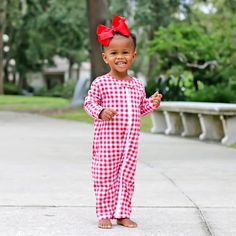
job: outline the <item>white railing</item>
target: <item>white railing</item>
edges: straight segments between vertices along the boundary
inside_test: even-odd
[[[197,137],[201,140],[208,140],[221,141],[222,144],[231,144],[236,143],[236,104],[216,103],[190,102],[162,102],[160,107],[156,111],[152,113],[152,118],[153,126],[150,132],[157,133],[163,133],[167,135],[180,135],[186,137]]]

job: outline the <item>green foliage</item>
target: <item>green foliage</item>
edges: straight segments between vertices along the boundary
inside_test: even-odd
[[[69,98],[69,99],[73,97],[75,88],[77,83],[77,81],[75,80],[69,80],[63,84],[62,95],[63,98]]]
[[[62,85],[60,84],[56,84],[58,85],[53,86],[53,88],[49,90],[45,87],[44,87],[39,90],[35,92],[35,96],[39,96],[52,97],[61,97],[62,95]]]
[[[59,84],[55,85],[52,89],[49,90],[45,87],[35,92],[35,95],[38,96],[56,97],[68,98],[68,99],[72,98],[77,81],[73,80],[68,80],[63,84]]]
[[[162,101],[184,101],[186,96],[185,95],[185,90],[184,81],[182,76],[178,77],[174,77],[173,75],[168,76],[170,77],[165,78],[162,76],[155,80],[150,80],[148,81],[146,87],[145,85],[145,90],[148,97],[149,97],[155,93],[157,91],[163,95]]]
[[[183,5],[181,0],[138,0],[137,3],[137,9],[135,13],[135,18],[137,22],[137,24],[142,26],[149,31],[148,34],[152,35],[152,31],[157,30],[161,26],[166,26],[170,24],[172,22],[177,20],[178,22],[177,14],[180,10],[180,5],[184,10],[185,6],[186,5]]]
[[[148,82],[147,80],[147,85],[145,86],[146,96],[149,97],[153,95],[157,90],[158,89],[158,85],[156,80],[149,80]]]
[[[58,55],[68,58],[70,61],[79,63],[86,58],[85,56],[86,54],[84,48],[88,47],[88,39],[84,36],[88,33],[87,24],[86,11],[86,7],[85,3],[76,1],[52,0],[49,5],[46,11],[36,18],[37,26],[37,30],[42,33],[45,42],[49,45],[53,45],[53,55],[57,54]],[[83,51],[83,54],[80,52]]]
[[[123,16],[129,18],[129,17],[131,14],[132,8],[130,6],[131,2],[128,0],[119,1],[107,0],[108,12],[108,19],[113,19],[111,18],[115,15],[118,15]]]
[[[11,83],[4,83],[4,94],[9,95],[18,95],[20,94],[20,90],[19,89],[15,84]]]
[[[181,11],[185,11],[186,9],[185,5],[184,5],[182,0],[136,0],[136,10],[134,16],[135,23],[137,35],[138,35],[137,39],[139,43],[138,46],[138,59],[135,68],[136,72],[140,70],[147,76],[148,80],[154,78],[157,72],[157,66],[159,62],[159,55],[157,54],[148,55],[147,50],[148,52],[148,41],[153,40],[154,36],[154,32],[158,30],[161,27],[166,27],[172,22],[179,21],[178,15]]]
[[[203,62],[214,60],[216,57],[216,47],[218,50],[218,40],[215,35],[210,35],[206,34],[202,28],[197,25],[189,25],[185,23],[174,23],[165,28],[162,27],[156,32],[154,40],[150,43],[150,54],[158,53],[161,57],[160,68],[165,70],[171,68],[172,65],[180,65],[185,68],[191,68],[189,64],[198,62],[205,63]]]
[[[6,66],[8,66],[9,59],[14,58],[16,62],[16,71],[18,71],[20,76],[20,85],[24,85],[26,80],[26,73],[29,71],[40,71],[45,64],[45,62],[51,63],[53,56],[57,55],[65,57],[69,60],[71,67],[75,62],[79,63],[88,57],[86,50],[88,44],[87,35],[88,32],[86,10],[86,2],[73,0],[68,1],[64,0],[39,0],[25,1],[11,0],[8,5],[7,12],[7,20],[6,33],[10,39],[8,43],[10,50],[5,57],[6,61]]]
[[[191,98],[191,94],[203,89],[213,94],[213,86],[217,85],[235,92],[236,82],[236,11],[235,0],[193,0],[189,1],[177,0],[142,0],[130,1],[126,0],[122,2],[107,0],[109,13],[109,19],[116,14],[125,16],[130,27],[137,35],[137,58],[132,69],[137,73],[141,71],[148,75],[148,79],[153,79],[164,73],[167,77],[174,75],[176,79],[181,75],[185,75],[186,96]],[[8,2],[6,32],[11,40],[7,43],[11,50],[4,57],[6,67],[12,57],[16,62],[16,70],[20,75],[20,80],[26,78],[26,72],[41,70],[47,60],[50,65],[55,54],[68,58],[71,66],[75,62],[79,63],[88,58],[88,31],[86,9],[86,1],[68,0],[30,0],[24,1],[12,0]],[[51,92],[51,96],[68,96],[63,87],[58,86]],[[198,7],[209,3],[212,7],[208,13],[203,13]],[[147,89],[147,94],[150,95],[156,90],[150,82]],[[41,94],[49,94],[45,89]],[[150,46],[149,55],[147,52]],[[231,99],[221,99],[231,101]]]
[[[141,71],[145,74],[152,75],[155,68],[155,63],[153,63],[153,59],[156,60],[155,55],[150,58],[147,54],[148,41],[153,39],[155,31],[161,26],[166,26],[170,23],[174,21],[178,21],[177,14],[180,10],[180,6],[183,11],[185,10],[185,6],[182,0],[145,0],[127,1],[129,0],[121,1],[116,1],[108,0],[109,12],[109,19],[114,15],[118,14],[126,17],[129,27],[133,33],[136,33],[137,37],[137,48],[138,56],[135,61],[132,68],[136,74]]]
[[[234,62],[236,57],[235,50],[236,52],[235,44],[232,44],[233,37],[231,32],[226,33],[222,31],[210,32],[198,25],[194,24],[190,25],[184,22],[180,23],[174,23],[165,28],[161,27],[156,33],[155,36],[150,45],[150,55],[156,53],[160,56],[159,65],[159,71],[165,74],[173,70],[177,67],[179,72],[187,72],[191,73],[193,77],[192,84],[189,88],[194,93],[199,90],[199,82],[203,83],[204,87],[208,94],[207,96],[204,96],[204,92],[199,91],[199,96],[203,98],[200,100],[211,101],[215,99],[215,101],[230,102],[234,101],[232,94],[233,92],[231,84],[233,84],[236,79],[236,67]],[[219,85],[219,87],[226,87],[229,89],[221,92],[218,88],[213,89],[215,85]],[[190,99],[197,98],[193,96]]]
[[[236,90],[233,91],[229,86],[225,87],[224,87],[220,85],[212,86],[214,85],[210,86],[207,86],[202,89],[191,94],[191,96],[187,99],[190,101],[209,102],[215,102],[232,103],[236,103]]]

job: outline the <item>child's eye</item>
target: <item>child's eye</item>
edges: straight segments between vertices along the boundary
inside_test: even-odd
[[[126,54],[130,54],[129,53],[128,51],[126,51],[122,53]]]
[[[115,52],[111,52],[112,55],[116,55],[118,53]]]

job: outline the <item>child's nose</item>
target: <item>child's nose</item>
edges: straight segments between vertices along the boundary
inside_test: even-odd
[[[117,58],[123,58],[123,56],[120,52],[120,54],[117,54]]]

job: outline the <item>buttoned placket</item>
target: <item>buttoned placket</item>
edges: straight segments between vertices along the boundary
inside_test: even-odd
[[[114,213],[115,218],[119,218],[120,213],[121,205],[122,189],[123,177],[124,168],[126,164],[128,152],[129,150],[130,140],[130,135],[132,123],[132,110],[130,96],[129,86],[125,86],[126,99],[127,103],[128,113],[128,122],[127,135],[126,139],[124,155],[124,159],[121,166],[120,172],[120,176],[119,191],[117,203],[116,207],[115,214]]]

